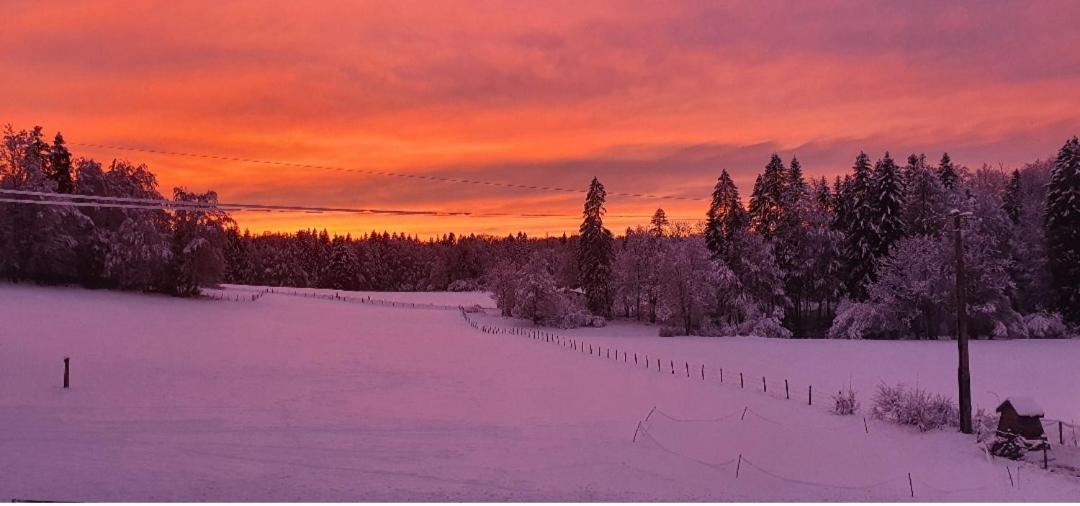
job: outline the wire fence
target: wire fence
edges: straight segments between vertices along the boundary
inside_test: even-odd
[[[632,440],[634,444],[648,446],[668,455],[703,466],[720,473],[729,473],[737,479],[744,479],[751,473],[763,478],[790,486],[797,486],[853,493],[857,496],[871,497],[902,498],[932,497],[949,499],[959,495],[994,490],[1005,491],[1019,487],[1020,466],[994,470],[978,477],[984,483],[965,487],[944,487],[933,483],[929,477],[922,475],[933,471],[918,469],[904,473],[886,472],[877,480],[860,483],[832,481],[825,481],[778,471],[765,464],[757,462],[755,457],[744,452],[730,454],[713,460],[690,454],[663,441],[655,426],[658,420],[678,424],[718,424],[717,429],[730,436],[730,427],[736,424],[748,424],[760,426],[763,417],[755,417],[756,413],[749,406],[715,418],[684,418],[672,415],[655,407],[637,425]],[[801,424],[797,426],[803,430],[818,431],[822,428],[809,428]],[[696,445],[702,439],[698,437],[692,440]],[[827,470],[830,466],[816,466]]]

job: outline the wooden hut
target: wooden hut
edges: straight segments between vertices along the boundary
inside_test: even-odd
[[[1040,420],[1044,415],[1042,408],[1032,399],[1028,397],[1009,397],[995,409],[1000,415],[997,431],[998,435],[1018,435],[1030,440],[1047,439]]]

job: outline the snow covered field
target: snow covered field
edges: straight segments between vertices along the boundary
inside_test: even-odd
[[[628,325],[560,332],[601,348],[625,350],[694,364],[691,376],[632,365],[633,357],[609,359],[523,336],[483,333],[468,325],[457,311],[364,304],[278,293],[241,301],[195,300],[77,289],[0,285],[0,500],[619,500],[910,500],[913,489],[917,500],[1075,500],[1080,497],[1079,480],[1002,460],[990,461],[968,438],[950,431],[918,434],[899,426],[828,414],[822,402],[809,407],[801,399],[807,383],[826,394],[852,381],[866,405],[875,382],[901,380],[950,393],[955,380],[953,343],[808,342],[755,339],[657,338],[654,329]],[[1077,416],[1078,342],[974,342],[972,350],[975,403],[992,408],[994,397],[1027,392],[1040,400],[1051,418]],[[482,294],[379,294],[350,295],[414,304],[491,305]],[[72,389],[60,389],[64,356],[72,357]],[[783,379],[789,379],[800,400],[783,400]],[[509,327],[515,323],[485,314],[480,321]],[[768,395],[759,390],[761,374],[770,380]],[[746,372],[746,389],[736,385],[738,371]],[[251,293],[247,287],[231,287],[224,294]],[[716,382],[719,367],[726,367],[725,384]],[[698,376],[704,362],[708,381]]]

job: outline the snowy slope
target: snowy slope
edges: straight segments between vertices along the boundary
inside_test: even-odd
[[[917,436],[902,428],[833,415],[794,402],[576,352],[557,343],[477,332],[456,311],[420,310],[272,294],[251,302],[196,300],[73,289],[0,285],[0,453],[0,499],[91,500],[615,500],[721,500],[910,499],[908,472],[918,500],[1059,500],[1080,498],[1080,482],[1022,465],[1020,487],[1012,486],[1003,461],[991,463],[963,436],[942,432]],[[72,356],[72,389],[60,389],[63,356]]]

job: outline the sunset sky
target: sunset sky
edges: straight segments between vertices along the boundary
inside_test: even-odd
[[[845,172],[860,149],[877,158],[888,149],[899,159],[916,150],[936,161],[944,150],[970,168],[986,163],[1011,166],[1049,156],[1080,128],[1080,2],[840,2],[636,2],[570,1],[364,2],[5,2],[0,68],[0,122],[62,131],[68,141],[361,169],[585,189],[594,174],[612,191],[707,198],[720,169],[731,171],[744,197],[772,152],[798,157],[810,177]],[[317,227],[344,234],[387,229],[419,234],[524,231],[533,236],[577,231],[583,195],[415,180],[355,173],[73,146],[74,153],[106,162],[116,157],[149,164],[167,195],[173,186],[217,190],[225,202],[450,211],[484,214],[555,214],[563,217],[396,217],[318,214],[236,214],[240,226],[255,231]],[[608,201],[608,227],[619,231],[660,207],[679,219],[703,217],[707,202],[613,197]]]

